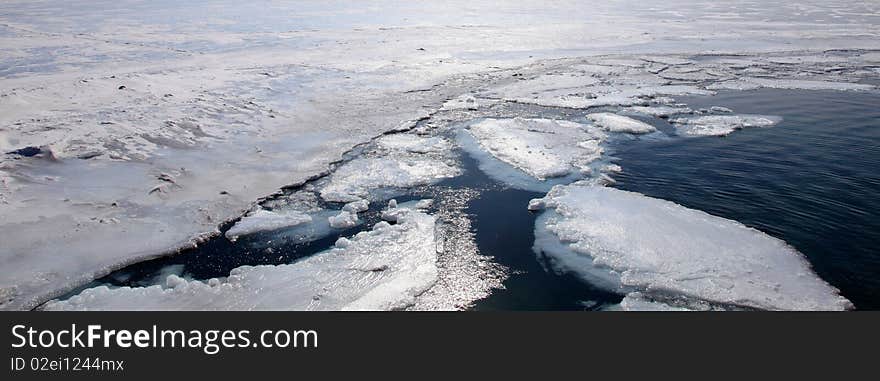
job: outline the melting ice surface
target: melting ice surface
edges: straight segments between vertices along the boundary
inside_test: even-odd
[[[537,221],[535,249],[539,254],[548,256],[555,269],[577,273],[591,283],[622,293],[637,292],[671,299],[682,298],[692,302],[775,310],[839,310],[851,308],[852,304],[813,272],[803,256],[784,242],[736,222],[684,207],[671,202],[606,187],[571,185],[556,187],[543,199],[548,209]]]
[[[434,238],[435,218],[429,215],[412,209],[398,210],[395,226],[381,221],[371,231],[359,233],[350,239],[340,238],[333,248],[287,265],[269,266],[245,266],[234,269],[224,280],[215,278],[205,281],[187,280],[171,274],[164,286],[110,288],[103,286],[88,289],[68,300],[50,302],[43,307],[48,310],[383,310],[404,308],[412,304],[415,298],[433,285],[437,277],[437,252]]]

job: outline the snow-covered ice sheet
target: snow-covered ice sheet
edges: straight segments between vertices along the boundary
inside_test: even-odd
[[[771,127],[779,123],[782,119],[776,116],[750,115],[739,114],[737,115],[711,115],[691,116],[671,119],[670,121],[675,127],[677,132],[682,135],[689,136],[726,136],[739,129],[757,127]]]
[[[586,115],[586,118],[592,121],[598,126],[610,132],[619,132],[635,134],[643,134],[656,131],[655,127],[649,124],[629,117],[605,112],[600,113],[593,113]]]
[[[64,301],[52,301],[43,306],[44,310],[386,310],[406,308],[414,303],[415,299],[435,283],[438,272],[436,265],[437,255],[434,236],[435,218],[422,212],[406,209],[400,213],[395,225],[380,223],[371,231],[359,233],[353,237],[340,239],[336,247],[287,265],[269,266],[246,266],[233,269],[228,278],[203,281],[186,280],[173,275],[169,276],[164,286],[110,288],[103,286],[89,289]]]
[[[640,194],[605,187],[571,185],[555,187],[544,199],[546,209],[536,223],[535,251],[546,258],[555,269],[575,273],[598,286],[620,293],[641,292],[647,295],[674,296],[725,306],[778,310],[839,310],[852,308],[852,304],[813,272],[803,255],[784,242],[736,222]]]
[[[235,241],[240,236],[262,231],[268,231],[275,230],[287,227],[291,227],[311,222],[313,218],[309,215],[299,211],[270,211],[263,209],[259,209],[247,215],[233,225],[225,234],[228,239]]]

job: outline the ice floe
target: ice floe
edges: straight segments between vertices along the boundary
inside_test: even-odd
[[[321,197],[326,201],[339,202],[353,202],[370,197],[370,191],[385,188],[405,188],[428,184],[442,179],[457,176],[460,171],[457,167],[431,158],[405,158],[376,157],[372,158],[358,158],[344,164],[331,175],[329,182],[320,192]]]
[[[574,172],[589,172],[589,164],[599,158],[603,151],[600,144],[606,137],[602,131],[587,125],[568,121],[543,119],[512,118],[514,119],[486,119],[470,125],[467,130],[476,140],[481,148],[496,158],[522,171],[539,180],[566,176]]]
[[[651,116],[660,117],[668,117],[673,115],[682,114],[689,114],[693,112],[690,108],[684,107],[662,106],[631,106],[627,110],[637,113]]]
[[[739,114],[737,115],[711,115],[693,116],[671,119],[670,121],[675,127],[677,132],[682,135],[689,136],[725,136],[739,129],[754,127],[770,127],[779,123],[782,119],[776,116],[771,116]]]
[[[350,202],[343,206],[342,210],[353,213],[359,213],[368,210],[369,206],[369,202],[366,200],[360,200],[356,201]]]
[[[534,104],[544,106],[582,109],[605,106],[622,106],[645,105],[649,104],[649,99],[660,96],[673,95],[711,95],[715,92],[690,85],[643,84],[638,82],[640,79],[633,79],[633,84],[613,85],[599,85],[584,87],[577,92],[568,91],[561,94],[557,91],[538,93],[529,97],[504,98],[511,101]]]
[[[169,276],[164,286],[109,288],[105,286],[88,289],[68,300],[48,302],[43,308],[47,310],[378,310],[401,309],[413,304],[418,296],[433,285],[438,275],[434,232],[435,217],[409,209],[400,213],[397,224],[377,226],[374,230],[338,240],[336,247],[287,265],[269,266],[244,266],[232,270],[227,278],[204,281],[188,280],[175,276]]]
[[[726,89],[729,90],[749,90],[761,88],[792,89],[811,90],[861,91],[876,89],[874,85],[854,83],[812,80],[763,78],[746,77],[728,81],[719,82],[706,87],[716,90]]]
[[[614,311],[670,311],[674,312],[685,311],[693,311],[694,309],[686,307],[676,306],[662,302],[653,300],[648,298],[640,292],[633,292],[628,294],[627,294],[619,304],[607,307],[605,310]]]
[[[450,148],[451,144],[446,140],[440,137],[423,137],[411,134],[391,134],[378,139],[378,145],[383,148],[393,150],[400,150],[415,153],[425,153],[442,151]]]
[[[674,296],[716,305],[774,310],[839,310],[852,308],[852,304],[813,272],[805,258],[796,250],[782,241],[739,223],[665,201],[630,192],[605,187],[570,185],[555,187],[544,199],[546,209],[536,222],[534,250],[555,269],[574,273],[597,286],[621,293],[641,292],[647,295]]]
[[[656,131],[655,127],[644,122],[628,117],[611,113],[602,112],[604,113],[593,113],[586,115],[587,119],[591,120],[598,126],[609,132],[620,132],[636,134],[642,134]]]
[[[312,221],[312,217],[305,213],[298,211],[271,211],[263,209],[259,209],[247,215],[233,225],[225,234],[227,238],[233,241],[237,240],[240,236],[262,231],[268,231],[305,224]]]
[[[336,215],[328,218],[329,225],[333,228],[339,229],[343,229],[352,227],[357,226],[359,222],[357,214],[355,213],[343,210]]]

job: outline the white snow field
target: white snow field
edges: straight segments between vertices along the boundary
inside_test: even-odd
[[[661,3],[562,1],[552,5],[518,2],[442,1],[411,2],[289,2],[251,3],[227,0],[159,1],[8,1],[0,3],[0,282],[0,310],[29,309],[128,264],[175,253],[219,233],[218,225],[245,215],[259,201],[286,186],[300,184],[329,172],[347,151],[386,132],[409,129],[429,116],[522,103],[573,108],[606,105],[675,106],[673,96],[711,93],[729,88],[782,87],[866,90],[875,88],[859,80],[877,77],[880,3],[835,0],[783,2],[673,0]],[[336,171],[337,181],[324,195],[339,201],[357,201],[376,188],[425,184],[455,173],[454,165],[413,155],[446,149],[443,142],[391,137],[381,144],[404,155],[355,159]]]
[[[600,287],[625,294],[639,292],[623,304],[624,309],[638,307],[647,300],[644,295],[673,299],[684,299],[696,306],[707,303],[723,306],[775,310],[841,310],[851,308],[851,303],[815,274],[802,254],[782,241],[736,222],[680,206],[674,203],[607,187],[569,185],[555,187],[543,200],[546,208],[536,224],[534,249],[559,271],[571,272]]]
[[[676,118],[670,120],[679,134],[687,136],[726,136],[739,129],[755,127],[771,127],[777,124],[781,121],[780,117],[772,116],[750,115],[704,115],[702,116],[696,116]]]
[[[434,236],[435,222],[434,217],[411,209],[401,209],[397,215],[397,224],[379,223],[371,231],[359,233],[351,238],[341,238],[333,248],[287,265],[269,266],[246,266],[233,269],[228,278],[203,281],[187,280],[171,274],[165,284],[147,287],[124,287],[112,289],[104,286],[89,289],[64,301],[52,301],[41,307],[46,310],[383,310],[402,309],[415,303],[415,299],[434,284],[438,273],[436,265],[437,254]]]

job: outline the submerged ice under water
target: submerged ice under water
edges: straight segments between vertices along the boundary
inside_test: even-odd
[[[170,274],[196,280],[225,277],[242,265],[282,265],[323,252],[341,237],[350,237],[381,221],[387,200],[394,197],[401,202],[433,197],[428,213],[438,216],[438,252],[452,251],[439,260],[441,291],[427,292],[429,300],[409,306],[416,309],[443,308],[561,310],[600,309],[619,305],[623,308],[663,308],[639,292],[628,294],[585,282],[573,272],[555,272],[549,258],[533,253],[537,215],[528,210],[530,200],[543,197],[550,187],[586,178],[597,185],[611,173],[619,187],[746,224],[785,241],[804,253],[822,278],[838,288],[860,308],[879,308],[871,296],[878,287],[869,274],[877,272],[877,258],[870,245],[878,229],[875,203],[878,181],[871,169],[876,167],[877,114],[870,106],[877,103],[878,95],[821,91],[759,90],[719,94],[715,97],[678,98],[689,106],[679,110],[708,110],[717,105],[717,112],[782,116],[777,127],[734,132],[727,137],[688,137],[669,122],[638,109],[607,109],[635,119],[619,119],[651,134],[616,133],[608,137],[598,135],[589,151],[604,155],[579,171],[552,173],[551,179],[535,179],[517,165],[529,166],[533,149],[548,150],[563,143],[548,135],[536,142],[529,134],[550,134],[554,130],[530,128],[517,136],[502,135],[503,139],[522,139],[525,150],[488,152],[479,145],[497,137],[487,133],[477,139],[465,129],[486,121],[480,115],[466,123],[451,123],[449,130],[431,138],[418,138],[408,133],[377,138],[375,152],[436,153],[457,165],[457,171],[442,174],[438,182],[401,190],[356,192],[371,197],[370,208],[359,214],[359,225],[335,230],[326,218],[337,214],[342,204],[322,202],[312,206],[311,219],[299,218],[291,226],[241,235],[235,242],[221,236],[179,255],[136,264],[116,272],[68,295],[99,285],[137,287],[164,284]],[[596,110],[557,113],[536,108],[528,112],[532,117],[566,119],[577,123],[562,125],[565,137],[572,135],[565,128],[586,128]],[[465,251],[472,255],[459,262],[448,259]],[[451,151],[444,139],[456,140],[460,147]],[[281,196],[295,200],[296,188]],[[270,210],[277,202],[270,200],[262,206]],[[323,179],[309,191],[319,193]],[[456,303],[443,301],[457,294]],[[855,274],[861,282],[847,281]]]

